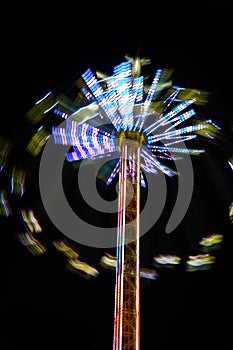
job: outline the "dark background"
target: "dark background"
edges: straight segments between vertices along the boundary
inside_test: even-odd
[[[155,251],[178,252],[184,257],[196,250],[197,237],[201,232],[220,233],[224,235],[223,245],[216,255],[216,262],[211,270],[189,273],[181,266],[177,271],[160,271],[157,281],[141,281],[141,314],[142,344],[141,349],[168,349],[173,346],[182,349],[231,349],[232,310],[231,261],[232,228],[227,218],[227,208],[232,198],[232,174],[225,162],[232,149],[232,51],[232,10],[229,4],[208,2],[204,6],[200,4],[172,5],[132,4],[112,5],[78,6],[63,4],[49,11],[47,5],[39,4],[31,8],[22,6],[7,11],[8,24],[4,29],[2,74],[4,94],[1,134],[16,144],[18,148],[13,159],[24,152],[24,142],[32,131],[24,119],[24,114],[49,90],[67,87],[89,67],[111,73],[114,66],[123,61],[125,53],[135,55],[139,46],[142,57],[150,57],[154,68],[170,66],[175,69],[173,82],[178,85],[212,92],[211,103],[208,111],[224,129],[226,137],[220,144],[205,143],[209,155],[194,160],[195,182],[193,198],[189,209],[183,221],[171,239],[165,239],[162,230],[168,214],[164,213],[157,226],[142,239],[142,258],[145,265],[149,266]],[[52,239],[60,235],[46,217],[38,199],[37,189],[30,198],[38,200],[35,205],[43,223],[44,237],[48,250],[44,256],[34,257],[14,237],[18,227],[13,220],[1,219],[3,266],[3,286],[6,293],[2,301],[3,334],[5,339],[4,349],[47,347],[53,349],[58,347],[84,349],[111,349],[112,343],[115,272],[101,268],[98,264],[102,251],[86,247],[79,247],[82,258],[100,271],[99,278],[89,281],[65,269],[65,260],[50,247]],[[36,184],[37,163],[31,171]]]

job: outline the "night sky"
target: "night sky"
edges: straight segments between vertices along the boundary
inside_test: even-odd
[[[4,349],[11,350],[21,347],[31,349],[35,347],[56,349],[60,346],[65,349],[98,350],[110,350],[112,345],[115,273],[98,265],[105,250],[77,245],[83,260],[98,269],[99,275],[96,279],[88,280],[67,270],[64,257],[53,248],[51,240],[62,236],[49,220],[41,202],[38,187],[38,162],[25,155],[25,144],[34,130],[32,125],[25,121],[24,114],[49,90],[66,90],[88,67],[111,74],[114,66],[124,61],[125,53],[134,56],[139,48],[142,57],[151,57],[151,70],[166,67],[174,67],[173,84],[212,92],[206,113],[214,118],[216,123],[223,127],[224,137],[218,142],[202,141],[207,151],[206,155],[193,159],[195,185],[192,200],[183,221],[169,238],[163,234],[174,201],[176,182],[168,181],[169,201],[159,221],[141,240],[141,262],[144,267],[153,268],[153,255],[159,252],[174,253],[185,258],[190,254],[197,252],[197,241],[203,232],[223,234],[224,239],[220,249],[214,253],[217,260],[211,270],[186,272],[183,265],[174,270],[161,270],[156,281],[141,280],[141,350],[178,348],[183,349],[231,349],[232,310],[231,263],[232,226],[229,219],[227,209],[232,199],[232,172],[226,161],[233,152],[232,141],[232,119],[233,115],[231,102],[232,74],[231,32],[232,10],[229,5],[208,3],[204,6],[191,4],[184,7],[167,10],[165,5],[159,5],[157,11],[148,7],[141,11],[142,3],[138,9],[112,12],[108,9],[108,15],[104,14],[104,7],[100,6],[90,13],[85,5],[79,9],[63,6],[52,13],[42,7],[36,10],[30,9],[26,17],[21,7],[17,21],[11,21],[14,34],[7,34],[2,68],[6,98],[2,103],[7,110],[2,116],[1,134],[15,145],[10,161],[27,165],[30,172],[28,179],[30,191],[27,199],[37,213],[43,227],[42,238],[47,247],[46,255],[34,256],[16,239],[16,232],[21,229],[14,215],[11,219],[0,218],[3,243],[3,286],[6,293],[2,302],[2,315],[4,326]],[[67,192],[72,191],[73,175],[68,173]],[[20,199],[12,204],[14,214],[21,205]],[[5,187],[6,177],[1,174],[1,188]],[[75,200],[76,192],[70,200]]]

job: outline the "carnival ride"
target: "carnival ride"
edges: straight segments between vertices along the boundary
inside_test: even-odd
[[[169,177],[180,176],[177,170],[177,162],[182,162],[184,157],[201,155],[205,150],[194,145],[197,137],[211,140],[217,136],[221,129],[217,124],[199,114],[197,107],[204,104],[208,96],[205,92],[194,89],[186,89],[172,84],[172,69],[158,69],[150,83],[141,74],[140,60],[135,61],[126,56],[127,61],[115,66],[112,75],[102,75],[100,79],[88,68],[75,83],[69,94],[48,92],[26,115],[26,119],[36,127],[33,134],[26,147],[26,152],[35,158],[42,152],[48,140],[58,145],[68,146],[69,150],[66,154],[66,161],[71,164],[78,164],[85,160],[94,162],[99,159],[112,159],[112,170],[108,177],[104,176],[106,186],[110,186],[114,181],[118,180],[118,215],[116,235],[116,256],[107,255],[101,259],[103,265],[116,270],[114,329],[113,350],[140,350],[140,277],[156,279],[158,274],[154,271],[148,271],[140,266],[140,236],[146,232],[141,232],[141,189],[148,187],[147,173],[154,175],[161,173]],[[47,248],[38,238],[42,230],[31,208],[22,207],[20,211],[20,219],[26,227],[26,232],[17,233],[18,240],[35,255],[45,254]],[[22,167],[13,165],[9,173],[9,195],[4,188],[1,192],[1,215],[10,218],[12,211],[9,196],[15,196],[23,198],[25,194],[25,183],[28,176]],[[65,243],[66,239],[53,239],[53,247],[67,257],[69,269],[79,271],[89,278],[98,276],[98,271],[79,259],[79,254],[73,243]],[[222,242],[223,236],[218,234],[212,234],[200,240],[200,246],[207,247],[203,255],[190,256],[186,262],[187,271],[198,269],[208,269],[216,260],[209,253],[213,243],[215,247]],[[162,254],[154,257],[155,268],[180,264],[180,257]],[[8,165],[9,142],[2,139],[1,170],[5,171]],[[186,148],[186,140],[192,144],[192,148]],[[191,117],[195,123],[188,124]],[[151,63],[146,59],[146,64]]]

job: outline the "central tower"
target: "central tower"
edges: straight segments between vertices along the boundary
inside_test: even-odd
[[[140,159],[141,147],[144,142],[144,135],[136,131],[120,132],[119,139],[120,160],[119,179],[118,225],[117,238],[117,248],[115,300],[114,325],[114,333],[113,350],[139,350],[140,346],[140,277],[139,246],[140,222],[139,218],[140,212]]]

